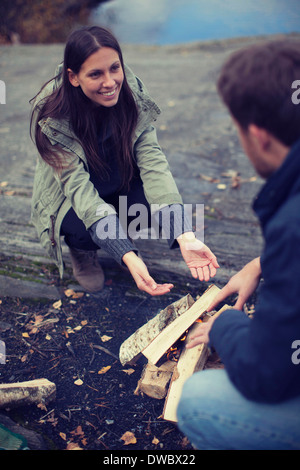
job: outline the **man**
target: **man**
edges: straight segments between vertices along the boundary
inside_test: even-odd
[[[217,351],[224,365],[224,369],[202,371],[193,375],[185,384],[177,412],[179,426],[197,449],[300,449],[300,107],[292,98],[295,86],[300,77],[300,42],[290,40],[274,41],[252,46],[234,53],[224,65],[218,83],[218,90],[235,123],[243,149],[259,174],[267,181],[254,202],[253,207],[260,221],[265,244],[262,255],[248,264],[229,281],[209,308],[209,312],[232,293],[239,294],[234,309],[223,312],[217,319],[213,317],[206,323],[200,324],[189,345],[191,347],[204,342]],[[254,318],[250,319],[242,310],[244,303],[259,285],[259,297]]]

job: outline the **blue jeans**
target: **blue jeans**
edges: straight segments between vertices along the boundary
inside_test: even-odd
[[[180,429],[198,450],[287,450],[300,449],[300,397],[276,404],[268,404],[251,401],[242,396],[229,379],[225,369],[209,369],[193,374],[184,385],[182,395],[177,409],[178,425]]]

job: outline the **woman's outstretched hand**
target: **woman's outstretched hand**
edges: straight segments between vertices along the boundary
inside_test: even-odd
[[[125,254],[122,259],[128,268],[132,276],[135,281],[137,286],[140,290],[144,291],[153,296],[163,295],[169,292],[174,287],[173,284],[157,284],[153,278],[151,277],[145,264],[133,251],[132,251]]]
[[[215,276],[216,270],[220,267],[217,261],[216,257],[212,252],[206,245],[196,238],[193,232],[189,232],[181,235],[177,238],[181,251],[183,258],[190,270],[193,277],[202,281],[209,281],[209,279]]]

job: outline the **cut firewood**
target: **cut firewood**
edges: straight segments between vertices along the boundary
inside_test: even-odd
[[[123,343],[120,348],[119,354],[119,358],[122,365],[133,365],[141,355],[141,352],[160,332],[192,306],[195,302],[191,295],[187,293],[187,295],[168,306],[145,324],[141,327],[127,339]]]
[[[56,398],[56,385],[48,380],[43,378],[44,379],[37,379],[30,381],[7,384],[0,384],[0,408],[14,408],[20,406],[36,404],[46,404]]]
[[[217,286],[211,285],[197,301],[179,317],[175,319],[172,323],[165,327],[142,352],[142,353],[151,363],[156,364],[158,361],[165,353],[182,335],[185,331],[189,329],[192,324],[205,313],[208,307],[214,299],[217,294],[220,290]]]
[[[149,396],[156,399],[161,399],[166,397],[168,389],[168,385],[170,381],[173,371],[176,365],[175,361],[167,361],[159,367],[155,366],[154,364],[148,363],[144,368],[136,389],[134,393],[137,395],[140,393],[144,393]]]
[[[164,408],[163,415],[163,419],[170,421],[177,422],[176,412],[179,401],[181,395],[184,382],[195,372],[202,370],[204,367],[208,357],[208,348],[206,344],[201,344],[191,349],[187,349],[186,346],[182,351],[176,368],[173,373]],[[190,329],[184,344],[187,345],[190,336],[198,326],[196,322]],[[215,315],[219,316],[224,310],[232,308],[225,304]]]

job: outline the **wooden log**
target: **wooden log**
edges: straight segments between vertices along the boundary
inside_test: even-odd
[[[159,367],[155,366],[154,364],[148,363],[144,368],[136,389],[134,393],[137,395],[141,393],[144,393],[149,396],[156,399],[162,399],[166,397],[168,389],[168,385],[172,376],[173,371],[176,365],[175,361],[167,361]]]
[[[156,364],[163,355],[183,334],[187,330],[188,330],[193,323],[206,312],[206,310],[217,294],[220,290],[217,286],[211,285],[197,301],[179,317],[175,319],[172,323],[165,327],[142,352],[142,353],[151,363]]]
[[[193,298],[189,293],[186,296],[176,301],[161,311],[153,318],[141,327],[127,339],[122,344],[119,351],[119,358],[122,365],[133,365],[141,355],[141,351],[166,327],[187,310],[195,303]]]
[[[36,404],[46,404],[50,401],[54,400],[56,396],[56,385],[47,379],[37,379],[30,381],[7,384],[0,384],[0,408],[13,408],[21,406]]]
[[[183,386],[186,380],[194,373],[203,369],[207,360],[209,352],[207,345],[201,344],[191,349],[187,349],[185,346],[188,344],[190,336],[199,326],[196,322],[190,329],[186,339],[184,349],[181,353],[177,366],[173,373],[167,397],[165,403],[162,418],[169,421],[177,422],[176,410],[181,396]],[[226,305],[214,314],[218,316],[225,310],[232,308]]]

